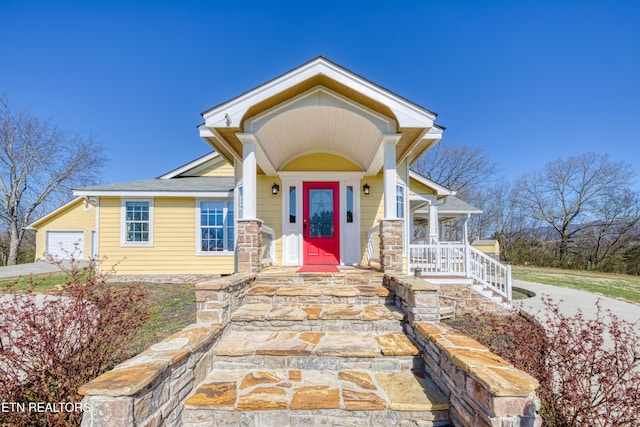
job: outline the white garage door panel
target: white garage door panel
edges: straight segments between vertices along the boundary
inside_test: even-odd
[[[76,259],[84,259],[84,233],[81,231],[49,231],[47,234],[47,253],[52,256],[63,259],[67,259],[72,257]]]

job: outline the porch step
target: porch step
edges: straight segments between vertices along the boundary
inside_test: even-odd
[[[293,327],[297,330],[316,331],[337,331],[347,329],[353,331],[391,331],[402,332],[402,325],[405,315],[396,307],[391,305],[371,304],[305,304],[299,303],[283,304],[250,303],[240,306],[232,315],[232,330],[275,329],[279,330]]]
[[[300,285],[290,284],[286,281],[282,282],[266,283],[258,281],[254,287],[247,292],[244,301],[247,304],[259,303],[274,304],[304,303],[309,304],[374,304],[391,305],[395,303],[395,296],[391,290],[382,285],[382,277],[377,284],[354,284],[350,285],[328,284],[318,284],[314,285],[306,284]]]
[[[380,272],[373,270],[367,270],[350,268],[341,266],[339,272],[322,272],[296,273],[297,267],[289,267],[269,268],[262,271],[260,275],[256,278],[256,284],[260,285],[262,284],[299,285],[344,285],[348,286],[363,285],[378,285],[382,283],[384,275]]]
[[[214,370],[186,402],[183,417],[183,425],[189,427],[212,425],[299,426],[312,426],[343,425],[358,426],[383,425],[416,425],[449,426],[449,401],[423,372],[376,372],[360,369],[329,370],[269,369],[243,369],[239,370]]]
[[[353,364],[360,366],[368,365],[371,369],[384,359],[389,358],[389,363],[385,365],[390,369],[410,369],[414,367],[414,356],[420,355],[420,349],[402,332],[360,332],[330,331],[324,332],[274,331],[262,330],[260,331],[231,331],[217,343],[213,350],[216,357],[213,364],[220,367],[249,368],[257,366],[275,368],[284,368],[295,367],[299,369],[307,368],[318,363],[329,365],[336,369],[353,368]],[[319,362],[320,357],[326,360]]]
[[[434,284],[439,285],[472,285],[476,282],[472,279],[460,276],[439,275],[435,275],[423,274],[420,278]]]
[[[471,288],[486,298],[498,304],[502,305],[509,304],[502,296],[490,289],[481,284],[474,284]]]

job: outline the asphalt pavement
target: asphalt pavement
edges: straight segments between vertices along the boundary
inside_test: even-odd
[[[613,298],[608,297],[598,294],[567,288],[517,280],[513,280],[513,286],[534,292],[536,296],[518,302],[522,303],[522,307],[527,313],[538,316],[546,310],[542,300],[542,295],[547,295],[555,302],[559,303],[560,312],[566,315],[572,315],[581,310],[585,318],[590,319],[596,318],[596,301],[600,299],[600,307],[605,310],[608,309],[614,314],[621,319],[631,323],[635,323],[635,327],[636,331],[640,332],[640,305]]]
[[[21,264],[11,266],[0,266],[0,278],[6,278],[34,275],[40,274],[60,272],[61,270],[60,266],[44,261],[39,261],[31,263]],[[70,262],[65,261],[61,264],[65,268],[70,268],[71,266]],[[80,266],[84,266],[89,263],[86,261],[74,261]]]

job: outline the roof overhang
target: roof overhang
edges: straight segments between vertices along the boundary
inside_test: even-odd
[[[87,197],[109,196],[114,197],[185,197],[208,198],[233,198],[233,191],[168,191],[109,191],[105,190],[101,191],[81,190],[74,190],[73,192],[74,196]]]
[[[358,166],[368,175],[375,175],[381,170],[383,141],[393,137],[396,144],[396,158],[398,162],[408,159],[411,164],[442,137],[443,128],[434,124],[435,114],[323,58],[319,57],[293,70],[235,98],[202,113],[205,122],[199,128],[200,134],[213,148],[229,161],[243,159],[243,140],[256,143],[256,160],[260,171],[273,176],[289,161],[301,156],[318,152],[324,152],[343,156]]]
[[[415,180],[428,187],[434,190],[437,196],[445,196],[454,195],[457,193],[449,189],[439,184],[438,184],[431,180],[416,172],[411,170],[410,173],[410,178]]]

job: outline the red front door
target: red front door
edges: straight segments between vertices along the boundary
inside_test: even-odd
[[[303,261],[304,265],[313,264],[339,264],[340,260],[339,221],[339,182],[303,182]]]

